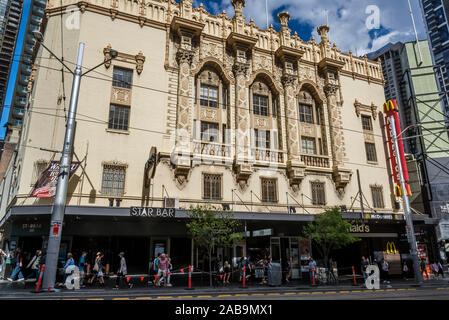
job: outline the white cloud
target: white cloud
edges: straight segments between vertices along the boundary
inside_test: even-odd
[[[377,50],[389,42],[406,41],[414,40],[413,30],[408,8],[407,0],[279,0],[268,0],[269,22],[275,24],[272,13],[282,6],[290,13],[291,19],[301,23],[306,23],[314,27],[313,35],[319,40],[316,29],[319,25],[326,23],[326,9],[328,13],[330,29],[329,39],[336,44],[338,48],[346,52],[352,50],[354,54],[362,55],[366,52]],[[262,28],[266,28],[265,0],[246,0],[246,6],[243,11],[247,19],[254,18],[256,24]],[[382,27],[388,30],[388,34],[384,33],[372,40],[365,23],[368,16],[365,12],[368,5],[376,5],[380,10],[380,23]],[[420,40],[425,38],[425,32],[418,0],[411,0]],[[230,0],[221,0],[216,3],[220,13],[224,8],[228,15],[232,17],[234,13]],[[310,40],[305,35],[306,40]]]

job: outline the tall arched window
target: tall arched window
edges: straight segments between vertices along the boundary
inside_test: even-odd
[[[211,66],[205,66],[197,75],[195,79],[195,111],[194,128],[195,152],[203,154],[221,156],[226,156],[226,151],[220,146],[229,142],[226,134],[228,125],[228,117],[227,113],[228,105],[228,91],[229,85],[223,78],[218,70]]]
[[[269,82],[261,76],[256,78],[249,88],[251,120],[251,128],[254,129],[252,133],[253,140],[252,147],[253,151],[252,153],[256,160],[274,162],[283,162],[283,155],[278,151],[282,145],[279,140],[278,129],[281,126],[277,116],[278,114],[278,101],[279,95],[269,84]]]

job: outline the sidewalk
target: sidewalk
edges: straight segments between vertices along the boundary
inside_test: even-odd
[[[295,291],[324,291],[361,290],[366,289],[360,281],[356,287],[346,280],[344,284],[334,285],[311,286],[302,282],[293,282],[276,287],[272,287],[264,285],[249,284],[246,288],[242,288],[240,284],[235,283],[230,286],[222,287],[197,286],[193,285],[194,290],[188,290],[183,286],[176,286],[164,288],[156,288],[152,286],[148,287],[148,283],[144,282],[135,284],[131,289],[125,288],[118,290],[113,290],[111,285],[104,288],[92,287],[85,287],[78,290],[72,290],[62,289],[56,293],[50,293],[44,292],[37,294],[32,292],[35,291],[34,281],[10,282],[11,281],[0,280],[0,299],[4,298],[23,297],[40,297],[49,295],[56,298],[66,295],[77,296],[97,296],[103,294],[108,296],[130,294],[130,295],[143,294],[151,296],[170,295],[186,295],[206,293],[211,294],[236,293],[288,292]],[[403,280],[397,279],[388,284],[380,284],[380,289],[389,289],[416,288],[414,280]],[[449,287],[449,278],[446,278],[437,280],[435,279],[425,281],[421,287]]]

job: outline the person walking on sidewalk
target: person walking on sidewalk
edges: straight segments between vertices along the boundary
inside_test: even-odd
[[[366,271],[369,264],[369,262],[363,255],[361,261],[361,265],[362,275],[363,275],[365,282],[368,276],[367,271]]]
[[[7,279],[10,281],[14,281],[16,277],[17,276],[18,276],[18,280],[16,281],[23,281],[25,280],[23,275],[21,269],[23,266],[23,256],[21,247],[16,249],[15,258],[15,267],[12,273],[10,278]]]
[[[3,279],[3,272],[2,274],[3,268],[4,268],[6,263],[7,253],[3,250],[0,247],[0,279]]]
[[[158,266],[159,261],[161,254],[162,253],[158,253],[153,262],[152,269],[154,273],[155,278],[154,285],[155,287],[158,282],[157,280],[159,267]]]
[[[310,256],[308,265],[309,269],[309,276],[310,284],[313,284],[313,279],[314,275],[316,272],[317,265],[315,260],[314,260],[312,256],[311,258]]]
[[[83,251],[78,263],[79,274],[80,280],[80,286],[83,286],[85,274],[86,274],[86,260],[87,252],[85,251]]]
[[[444,271],[441,261],[442,263],[441,259],[440,262],[439,260],[437,264],[438,268],[438,275],[442,274],[441,275],[443,279],[444,277]]]
[[[168,264],[169,262],[165,254],[166,253],[162,253],[159,259],[158,264],[158,274],[156,286],[159,286],[161,277],[165,278],[164,279],[164,286],[166,289],[167,285],[167,280]]]
[[[88,280],[88,284],[92,284],[96,277],[97,278],[101,284],[99,277],[100,279],[100,273],[101,271],[101,276],[102,278],[102,273],[101,256],[101,252],[97,252],[96,257],[94,262],[94,266],[92,270],[93,274],[91,278]]]
[[[63,268],[64,272],[63,283],[62,285],[64,286],[66,281],[67,276],[66,269],[70,266],[75,265],[75,261],[74,261],[72,253],[68,253],[67,256],[67,260]]]
[[[388,262],[384,259],[382,259],[381,265],[384,276],[383,284],[384,283],[390,284],[389,271],[389,266]]]
[[[224,273],[223,280],[223,285],[230,284],[231,268],[231,266],[227,260],[226,262],[225,260],[223,269]]]
[[[405,260],[403,261],[402,270],[402,275],[403,279],[408,280],[408,276],[409,268],[408,270],[407,260]]]
[[[173,266],[171,262],[171,258],[167,255],[168,262],[167,279],[167,286],[171,287],[173,285],[170,283],[171,273],[172,269],[173,271]]]
[[[424,276],[425,273],[428,280],[430,279],[429,275],[427,271],[427,264],[425,259],[423,258],[422,257],[420,265],[421,271],[421,272]]]
[[[41,250],[37,250],[35,255],[29,263],[26,268],[28,269],[31,268],[31,273],[24,279],[27,280],[30,278],[34,278],[36,283],[39,277],[40,265],[40,263],[42,252]]]
[[[119,289],[121,286],[122,280],[126,278],[127,272],[127,268],[126,261],[124,257],[125,253],[124,252],[120,252],[119,255],[120,259],[119,266],[120,266],[118,271],[117,272],[116,284],[114,288],[115,289]],[[129,283],[128,282],[128,287],[131,288],[132,288],[133,284]]]

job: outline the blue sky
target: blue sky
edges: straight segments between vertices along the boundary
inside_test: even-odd
[[[407,0],[268,0],[269,21],[278,31],[279,25],[276,16],[278,12],[285,10],[289,12],[291,16],[289,26],[293,32],[297,31],[299,36],[308,42],[313,34],[319,40],[316,30],[317,26],[326,23],[326,9],[328,13],[329,24],[331,29],[329,36],[331,41],[337,44],[337,47],[346,52],[350,50],[359,55],[379,49],[389,42],[410,41],[414,39],[413,27],[409,13]],[[251,17],[259,27],[266,28],[265,0],[246,0],[246,5],[243,11],[248,22]],[[230,0],[207,0],[202,3],[208,11],[214,14],[221,13],[224,9],[231,18],[235,14]],[[365,23],[369,15],[366,11],[369,5],[375,5],[379,8],[380,16],[380,24],[378,29],[368,30]],[[418,0],[411,0],[413,10],[419,38],[425,39],[425,29]],[[201,1],[194,0],[194,6],[198,7]]]

